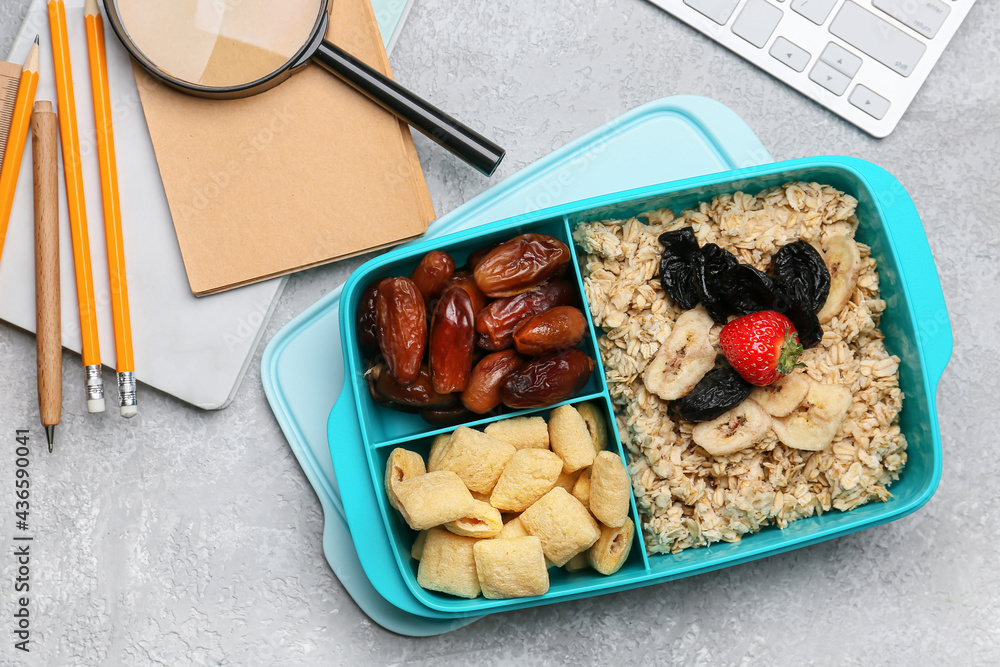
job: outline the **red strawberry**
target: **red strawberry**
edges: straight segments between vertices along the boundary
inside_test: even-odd
[[[760,311],[737,318],[724,326],[719,339],[724,354],[735,370],[747,381],[756,386],[765,386],[792,372],[796,366],[803,366],[797,361],[804,349],[799,342],[797,330],[789,319],[777,311]]]

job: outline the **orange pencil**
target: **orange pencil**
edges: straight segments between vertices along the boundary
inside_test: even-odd
[[[75,102],[64,4],[62,0],[50,0],[47,5],[51,35],[58,108],[58,115],[74,261],[81,330],[83,363],[85,368],[87,407],[89,412],[104,412],[104,397],[94,290],[84,196],[81,156],[75,110]]]
[[[84,12],[87,39],[102,193],[103,208],[116,350],[116,364],[120,412],[123,417],[129,418],[137,415],[136,391],[124,249],[115,151],[103,24],[96,0],[86,0]]]
[[[0,257],[2,252],[28,131],[30,124],[33,105],[38,83],[38,46],[39,40],[37,35],[23,67],[14,104],[13,117],[0,171]]]

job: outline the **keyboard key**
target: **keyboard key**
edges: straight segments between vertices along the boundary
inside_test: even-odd
[[[926,37],[934,38],[950,12],[950,7],[939,0],[873,0],[874,6]]]
[[[830,24],[830,32],[905,77],[909,76],[926,49],[924,44],[854,3],[847,1]]]
[[[838,0],[794,0],[791,5],[792,10],[798,13],[818,25],[822,25],[826,20],[833,8],[836,4]]]
[[[822,61],[818,61],[810,72],[809,78],[831,92],[839,96],[843,94],[850,82],[850,78]]]
[[[731,16],[737,5],[740,0],[684,0],[684,3],[720,25],[725,25]]]
[[[769,52],[771,56],[790,67],[797,72],[803,72],[811,57],[809,53],[782,37],[778,37],[774,42]]]
[[[862,64],[862,60],[842,47],[835,43],[830,42],[820,56],[820,60],[828,64],[849,77],[853,78]]]
[[[890,107],[890,102],[886,99],[875,93],[863,85],[859,84],[853,90],[849,98],[851,104],[864,111],[876,119],[881,120]]]
[[[732,26],[732,31],[758,48],[763,48],[781,19],[783,15],[783,11],[764,0],[749,0]]]

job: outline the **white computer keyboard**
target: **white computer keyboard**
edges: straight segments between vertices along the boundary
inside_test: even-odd
[[[976,0],[650,0],[658,6],[874,136],[883,137],[891,133]]]

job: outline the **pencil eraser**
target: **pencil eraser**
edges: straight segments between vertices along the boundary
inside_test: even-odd
[[[125,418],[131,418],[137,415],[137,406],[133,405],[129,406],[120,406],[120,412],[121,416]]]
[[[101,413],[105,411],[105,401],[102,397],[101,399],[88,399],[87,404],[87,408],[89,413]]]

